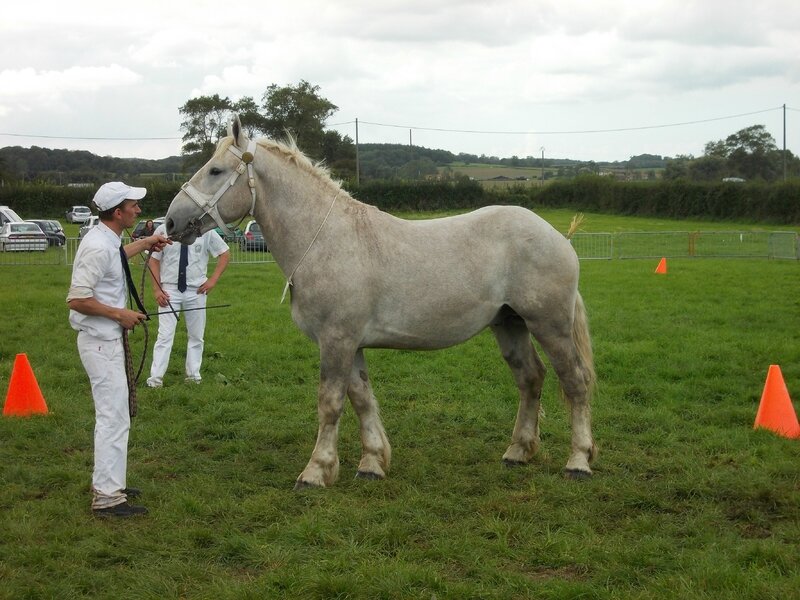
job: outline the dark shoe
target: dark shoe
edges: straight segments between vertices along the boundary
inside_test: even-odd
[[[104,516],[127,517],[147,514],[147,509],[142,506],[134,506],[127,503],[127,501],[111,507],[98,509],[93,509],[92,512],[95,516]]]
[[[142,495],[141,494],[141,490],[137,488],[126,488],[121,491],[129,498],[137,498]]]

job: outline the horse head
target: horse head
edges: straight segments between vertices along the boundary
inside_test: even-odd
[[[219,226],[225,234],[231,233],[226,224],[238,221],[254,210],[256,194],[252,163],[255,155],[256,143],[248,138],[242,128],[237,114],[228,126],[228,135],[220,140],[211,159],[192,176],[173,199],[167,213],[165,223],[167,235],[183,244],[191,244],[199,235]]]

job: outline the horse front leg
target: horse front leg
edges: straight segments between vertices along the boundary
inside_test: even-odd
[[[309,462],[296,481],[295,490],[311,487],[325,487],[333,485],[338,478],[339,462],[337,446],[339,420],[343,410],[345,396],[347,391],[354,357],[354,351],[348,351],[340,347],[330,347],[320,344],[321,365],[320,370],[320,382],[318,392],[318,413],[319,427],[316,443]]]
[[[359,464],[356,477],[367,479],[383,479],[389,469],[391,458],[391,448],[379,415],[378,405],[373,393],[369,379],[363,350],[359,349],[356,355],[351,373],[348,394],[354,409],[359,419],[362,448],[362,457]]]

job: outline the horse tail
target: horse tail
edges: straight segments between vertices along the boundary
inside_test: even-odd
[[[589,331],[588,320],[584,304],[579,292],[576,297],[573,323],[572,330],[572,337],[578,353],[582,365],[587,391],[588,398],[591,399],[595,389],[596,383],[596,378],[591,340]]]
[[[573,217],[570,224],[567,232],[565,235],[566,239],[571,239],[574,234],[583,223],[584,219],[584,215],[581,213],[576,213]]]

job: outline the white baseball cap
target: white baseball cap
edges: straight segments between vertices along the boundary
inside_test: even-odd
[[[97,191],[93,200],[99,211],[103,211],[108,210],[117,206],[125,200],[138,200],[144,198],[146,194],[146,188],[129,186],[122,182],[109,182],[102,185]]]

